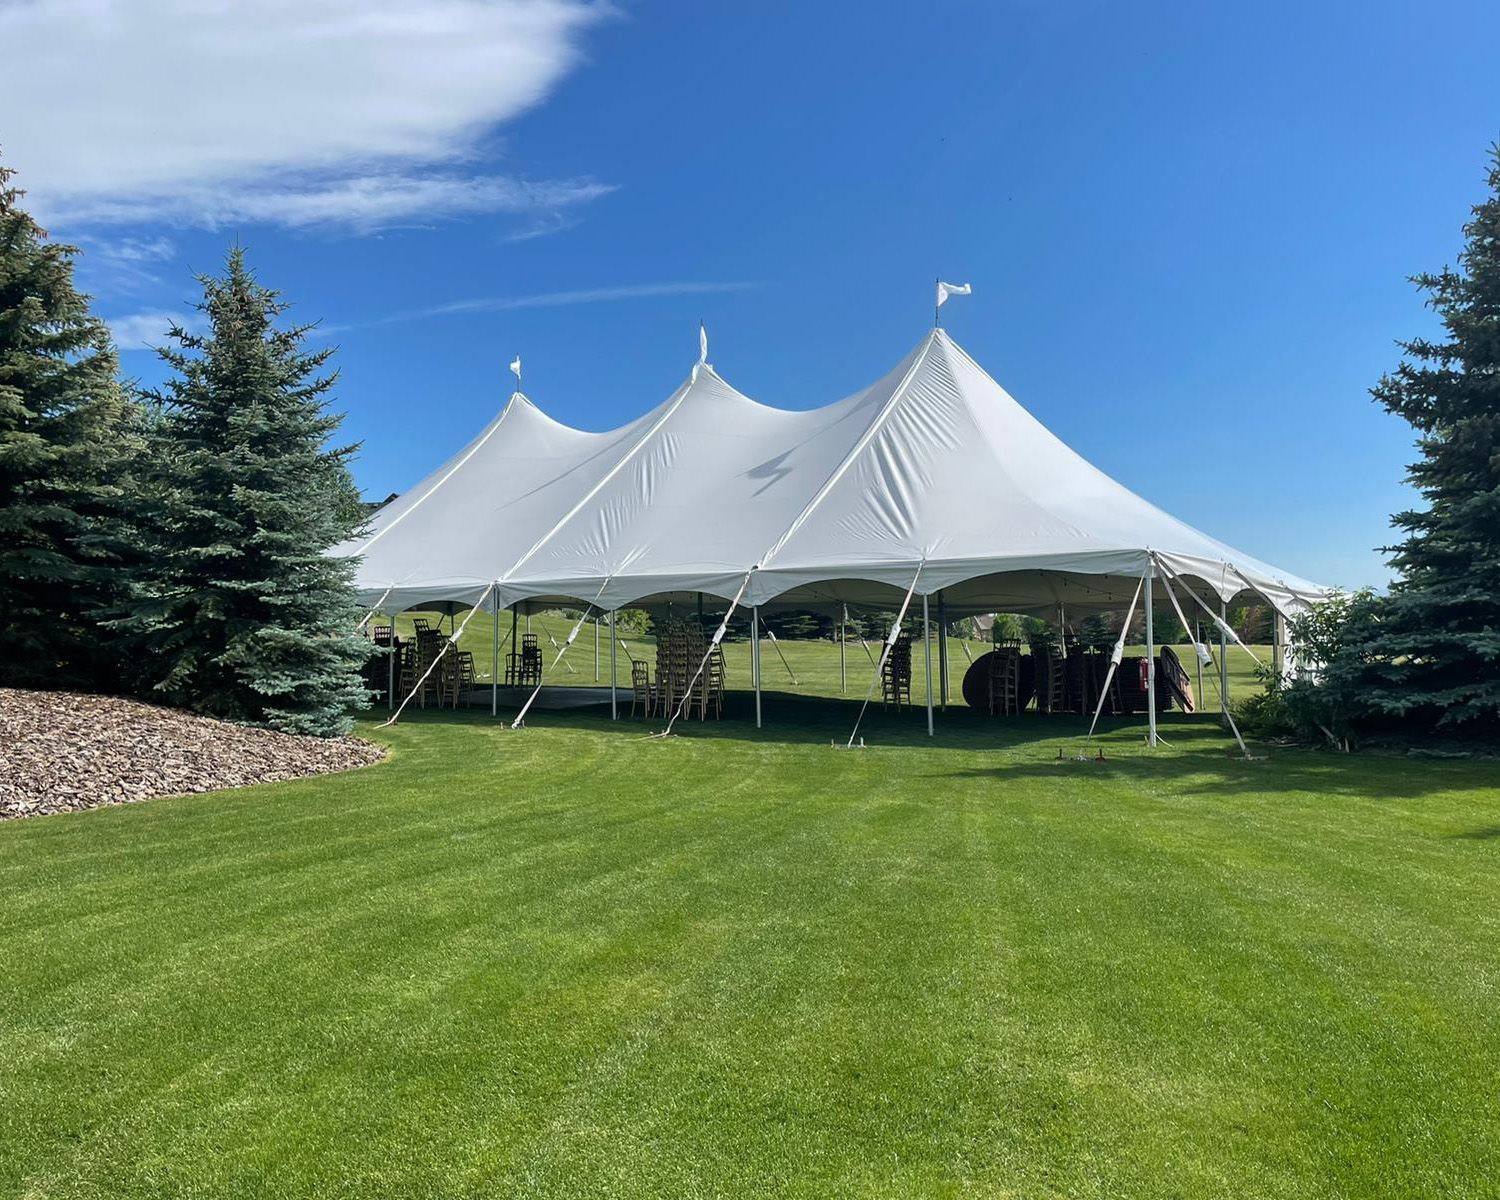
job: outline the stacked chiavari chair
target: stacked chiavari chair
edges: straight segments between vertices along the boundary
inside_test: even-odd
[[[898,709],[911,704],[912,669],[911,664],[911,640],[909,635],[902,633],[888,651],[882,673],[883,704],[888,707],[893,706]]]
[[[643,661],[632,661],[632,694],[631,717],[635,715],[638,706],[642,709],[643,715],[648,718],[654,714],[656,708],[657,694],[655,686],[651,682],[649,664]]]
[[[989,686],[989,709],[992,715],[1015,715],[1019,709],[1020,643],[1004,643],[997,645],[990,659]]]

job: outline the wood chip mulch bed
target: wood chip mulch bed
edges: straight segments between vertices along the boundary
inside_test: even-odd
[[[377,762],[385,756],[384,748],[354,737],[327,739],[287,734],[243,726],[126,699],[62,692],[45,692],[0,688],[0,819],[67,812],[158,797],[285,780],[351,769]]]

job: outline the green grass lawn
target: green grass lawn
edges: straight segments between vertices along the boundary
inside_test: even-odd
[[[346,775],[0,825],[0,1195],[36,1197],[877,1196],[1494,1197],[1500,1172],[1500,765],[1283,751],[1246,764],[1210,718],[1169,718],[1170,749],[1146,751],[1139,721],[1105,720],[1105,764],[1071,762],[1083,724],[1074,718],[992,720],[958,708],[926,739],[920,714],[869,714],[866,751],[837,751],[858,702],[800,696],[777,683],[767,660],[767,729],[755,731],[742,693],[724,723],[684,723],[673,740],[642,740],[648,726],[585,712],[541,713],[515,734],[483,714],[420,714],[376,735],[395,750],[388,763]],[[795,668],[827,677],[822,648],[788,647]]]

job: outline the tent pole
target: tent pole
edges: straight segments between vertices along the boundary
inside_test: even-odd
[[[530,635],[531,632],[531,605],[527,606],[525,632]]]
[[[1204,705],[1204,689],[1203,666],[1202,658],[1198,653],[1197,644],[1201,643],[1202,637],[1201,621],[1195,620],[1192,635],[1195,643],[1194,648],[1194,656],[1197,661],[1197,697],[1196,708],[1197,712],[1202,712]]]
[[[492,595],[493,638],[492,645],[492,717],[498,715],[498,673],[500,634],[500,625],[497,581],[496,589]]]
[[[1220,697],[1221,717],[1227,720],[1228,716],[1228,677],[1227,654],[1227,636],[1222,627],[1219,632],[1219,647]],[[1227,606],[1221,598],[1220,613],[1221,621],[1227,622]]]
[[[617,659],[616,648],[618,640],[616,636],[616,612],[612,609],[609,614],[611,636],[611,720],[618,720],[617,691],[617,670],[616,665]]]
[[[924,593],[923,600],[923,620],[926,685],[927,730],[930,737],[934,736],[933,686],[933,675],[931,645],[932,641],[929,617],[929,597]]]
[[[847,606],[844,605],[839,626],[840,681],[840,693],[845,694],[847,681],[845,652],[846,642]]]
[[[596,615],[595,623],[595,675],[596,685],[600,680],[600,640],[599,619]]]
[[[940,701],[942,709],[946,711],[949,695],[949,682],[947,632],[947,625],[945,617],[945,601],[942,591],[938,595],[938,641],[939,657]]]
[[[751,668],[755,699],[756,726],[759,730],[762,726],[762,710],[760,656],[760,630],[758,605],[752,608],[752,623]]]
[[[1147,663],[1146,682],[1148,721],[1148,746],[1155,748],[1157,744],[1157,711],[1155,685],[1156,672],[1153,615],[1153,585],[1155,566],[1152,562],[1147,568],[1144,586],[1144,611]]]

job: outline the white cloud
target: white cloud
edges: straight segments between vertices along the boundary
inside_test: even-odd
[[[584,0],[119,0],[0,0],[0,74],[7,94],[35,99],[7,108],[3,150],[43,219],[55,222],[166,222],[204,226],[263,221],[299,226],[339,223],[365,227],[478,212],[549,213],[592,199],[607,189],[588,180],[528,181],[476,169],[477,153],[496,128],[540,102],[579,61],[579,36],[609,10]]]
[[[148,310],[108,319],[107,323],[117,348],[122,352],[154,349],[168,343],[168,331],[174,323],[194,332],[203,327],[202,315],[194,311]]]
[[[495,312],[673,296],[726,293],[746,290],[756,285],[746,282],[702,281],[676,281],[565,290],[509,296],[476,297],[408,310],[360,323],[323,327],[321,332],[334,333],[347,329],[391,324],[437,317],[484,312]]]

